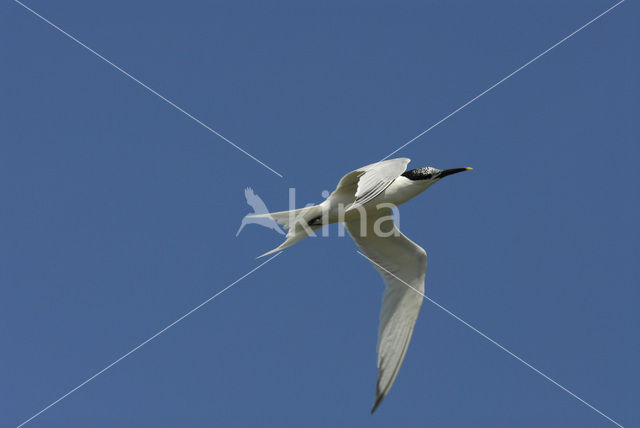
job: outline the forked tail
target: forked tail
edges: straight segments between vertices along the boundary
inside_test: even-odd
[[[280,251],[291,246],[309,236],[309,233],[314,231],[322,227],[322,225],[309,225],[309,221],[322,216],[322,209],[320,205],[317,205],[294,210],[252,215],[249,217],[256,218],[268,218],[272,219],[282,226],[287,232],[286,239],[281,245],[257,257],[259,258]]]

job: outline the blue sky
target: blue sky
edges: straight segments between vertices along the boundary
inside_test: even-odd
[[[0,4],[0,204],[0,337],[1,343],[0,426],[15,426],[259,264],[255,257],[279,244],[282,236],[253,224],[234,236],[248,208],[242,190],[251,185],[272,210],[288,209],[288,187],[295,187],[299,204],[318,201],[347,171],[375,162],[594,17],[615,2],[496,2],[346,3],[334,6],[313,3],[97,2],[31,0],[28,5],[281,173],[279,178],[13,2]],[[638,334],[640,199],[638,193],[639,124],[638,3],[627,2],[396,154],[413,159],[410,166],[473,167],[475,171],[446,179],[401,208],[402,230],[428,251],[427,294],[625,426],[638,426],[640,340]],[[403,368],[389,396],[373,416],[368,413],[375,391],[375,350],[382,281],[348,237],[308,238],[32,421],[31,426],[523,426],[615,426],[433,305],[425,301]]]

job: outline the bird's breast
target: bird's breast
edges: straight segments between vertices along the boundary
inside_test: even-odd
[[[406,202],[424,191],[429,185],[425,182],[411,180],[403,176],[399,176],[384,192],[382,192],[378,197],[371,201],[373,204],[386,203],[390,203],[395,205],[399,205]]]

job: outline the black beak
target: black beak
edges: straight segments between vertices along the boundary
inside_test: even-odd
[[[439,173],[437,177],[439,179],[443,178],[449,175],[455,174],[461,172],[472,170],[472,168],[468,167],[464,168],[457,168],[444,170]]]

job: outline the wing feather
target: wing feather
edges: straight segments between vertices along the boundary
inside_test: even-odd
[[[398,177],[405,171],[410,159],[406,158],[397,158],[383,161],[364,166],[345,175],[340,181],[334,193],[348,189],[352,191],[355,199],[348,209],[354,209],[372,200],[381,193]],[[349,189],[353,186],[354,190]]]
[[[396,228],[391,219],[391,210],[381,210],[379,218],[383,216],[389,217],[379,224],[382,233],[376,234],[374,228],[377,219],[368,218],[363,231],[360,220],[351,221],[346,224],[347,229],[359,248],[372,262],[381,275],[386,286],[382,302],[378,335],[378,376],[375,401],[371,411],[373,412],[388,393],[396,378],[405,356],[423,300],[427,256],[424,250],[404,235]]]

